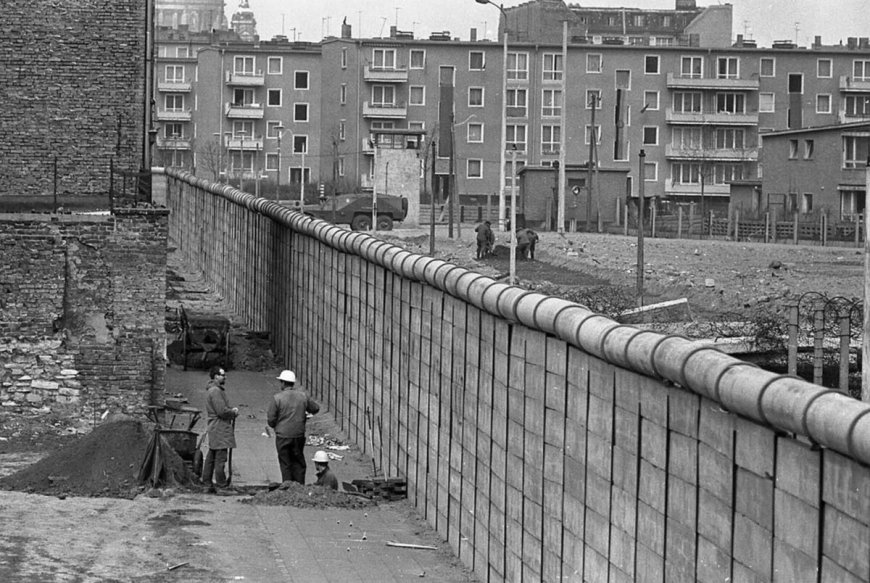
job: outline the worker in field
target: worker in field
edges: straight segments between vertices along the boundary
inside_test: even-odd
[[[491,229],[491,225],[490,221],[485,221],[478,225],[475,230],[477,234],[477,259],[480,259],[489,255],[492,253],[494,241],[494,235]]]
[[[293,481],[304,485],[307,466],[304,454],[305,436],[305,427],[308,416],[318,413],[321,406],[303,391],[296,388],[296,374],[290,370],[284,370],[277,378],[281,383],[281,391],[273,396],[267,410],[267,425],[274,429],[276,447],[282,482]]]
[[[327,452],[321,450],[316,452],[312,460],[315,465],[315,471],[317,476],[317,480],[314,485],[327,487],[333,490],[338,490],[338,480],[332,471],[329,467],[330,458]]]
[[[231,478],[231,464],[229,470],[229,477],[225,470],[230,450],[236,447],[234,432],[235,420],[239,411],[237,407],[230,407],[225,388],[226,372],[224,368],[219,366],[212,366],[209,372],[210,380],[207,385],[206,408],[208,423],[207,434],[208,452],[204,460],[201,479],[205,485],[209,486],[209,491],[214,491],[218,488],[225,488],[229,486]]]
[[[535,247],[539,237],[533,230],[526,228],[521,228],[516,232],[517,241],[517,245],[516,249],[518,258],[534,260],[535,251]]]

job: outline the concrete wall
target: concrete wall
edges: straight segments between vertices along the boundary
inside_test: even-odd
[[[4,105],[0,110],[0,127],[4,128],[4,138],[0,143],[0,195],[51,195],[53,188],[53,156],[57,157],[59,193],[76,195],[104,193],[108,191],[109,160],[113,156],[119,169],[139,169],[142,159],[145,94],[145,0],[5,0],[2,4],[3,33],[0,37],[0,99]]]
[[[525,291],[437,259],[416,255],[378,239],[301,216],[268,201],[169,170],[170,239],[253,328],[271,330],[278,350],[300,379],[327,406],[356,445],[379,458],[387,474],[407,477],[411,502],[482,581],[864,581],[870,576],[870,405],[794,378],[770,373],[688,340],[620,325],[577,304]],[[370,451],[370,439],[383,447]]]
[[[0,214],[0,249],[3,255],[3,268],[0,272],[0,409],[44,406],[90,417],[96,411],[143,412],[143,406],[162,398],[165,370],[163,355],[165,308],[166,249],[168,210],[116,209],[114,216],[38,214]]]

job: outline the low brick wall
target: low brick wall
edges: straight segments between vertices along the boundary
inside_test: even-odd
[[[0,248],[4,266],[0,277],[0,408],[41,407],[64,410],[72,416],[106,410],[128,413],[142,412],[147,404],[162,401],[165,371],[163,358],[168,211],[164,209],[116,209],[115,215],[0,214]]]

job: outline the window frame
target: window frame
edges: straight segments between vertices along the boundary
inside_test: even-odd
[[[716,71],[717,79],[729,79],[731,80],[740,78],[740,61],[739,57],[733,56],[719,56],[717,59],[717,67]],[[722,67],[724,63],[726,71],[723,74]],[[734,72],[731,71],[731,67],[732,63],[734,67]]]
[[[279,88],[268,88],[266,94],[266,107],[283,107],[283,89]],[[273,96],[277,96],[277,103],[273,103]]]
[[[542,156],[557,155],[560,153],[561,145],[561,126],[558,124],[542,124],[540,136],[540,152]]]
[[[468,100],[467,106],[470,107],[480,108],[485,107],[485,87],[472,86],[468,88]],[[480,104],[472,103],[472,95],[477,94],[478,90],[480,97]]]
[[[484,71],[486,67],[486,52],[478,50],[470,50],[468,54],[468,71]],[[475,66],[474,58],[479,56],[479,66]]]
[[[833,97],[832,94],[821,93],[816,95],[816,107],[815,109],[817,114],[831,114],[832,112]],[[827,100],[827,109],[825,110],[821,109],[822,101],[825,97]]]
[[[474,143],[472,144],[484,143],[485,139],[484,133],[485,131],[485,126],[483,122],[468,122],[466,130],[466,143]],[[474,136],[472,136],[472,128],[476,128],[479,129],[479,139],[474,139]]]
[[[267,62],[266,75],[283,75],[283,56],[267,56]],[[276,62],[278,65],[277,70],[273,71],[272,66]]]
[[[644,55],[644,75],[657,75],[661,74],[661,59],[660,55],[652,54]],[[649,59],[655,59],[655,71],[649,71],[648,65]]]
[[[374,70],[395,70],[397,61],[396,48],[378,47],[372,47],[372,55],[370,68]]]
[[[507,81],[529,81],[529,53],[521,51],[508,51],[506,77]]]
[[[426,106],[426,85],[411,85],[408,89],[408,106]],[[419,90],[421,97],[420,101],[416,102],[413,98],[415,90]]]
[[[416,70],[421,70],[425,69],[426,63],[426,49],[417,49],[413,48],[409,50],[409,69]],[[420,55],[421,64],[419,66],[415,65],[415,55]]]
[[[484,178],[483,173],[484,168],[483,159],[470,158],[466,160],[466,179],[471,180],[481,180]],[[473,164],[477,168],[477,172],[474,175],[472,172],[472,168]]]
[[[759,57],[759,77],[776,77],[776,57]],[[766,74],[764,71],[765,69],[765,63],[770,63],[770,72]]]
[[[310,78],[310,71],[306,70],[295,70],[294,75],[293,86],[294,90],[309,90],[311,85]],[[300,85],[300,76],[305,78],[304,79],[305,86]]]
[[[642,144],[645,146],[659,146],[659,136],[660,134],[658,125],[646,125],[642,127]],[[648,141],[647,136],[649,130],[653,130],[654,134],[654,141]]]
[[[603,53],[587,53],[586,58],[586,73],[591,74],[601,74],[603,70]],[[597,69],[593,68],[589,67],[594,64],[594,59],[597,58]]]
[[[564,74],[564,62],[563,55],[559,53],[544,53],[542,56],[542,82],[557,82],[562,81]]]
[[[833,78],[833,60],[828,58],[821,58],[817,60],[817,67],[816,65],[817,73],[817,78]],[[827,75],[822,74],[821,67],[823,63],[827,63],[828,71]]]
[[[646,107],[646,111],[659,111],[661,102],[660,97],[660,92],[657,90],[644,90],[644,107]],[[655,98],[655,106],[649,105],[648,96],[653,95]]]
[[[293,105],[293,121],[301,123],[308,122],[310,121],[310,104],[306,102],[294,102]],[[298,114],[304,110],[304,118]]]
[[[776,96],[776,92],[759,92],[759,113],[775,113]],[[762,106],[766,105],[762,98],[765,98],[770,97],[770,102],[769,100],[770,108],[766,109]]]
[[[562,103],[563,97],[561,89],[551,88],[542,88],[541,99],[541,117],[545,117],[549,118],[556,117],[561,117],[563,105]],[[547,96],[551,96],[549,103]]]
[[[704,61],[701,56],[693,55],[682,55],[680,62],[680,78],[685,79],[703,79],[704,71]],[[697,65],[698,72],[694,71],[696,69],[695,65]],[[686,66],[687,62],[689,64],[688,69]]]

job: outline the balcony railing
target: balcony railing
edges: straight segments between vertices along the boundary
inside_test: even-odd
[[[667,87],[671,89],[691,89],[702,90],[706,89],[715,90],[731,90],[756,91],[760,88],[758,79],[737,79],[715,78],[696,78],[682,77],[673,73],[668,73],[667,78]]]
[[[264,115],[264,108],[262,104],[239,104],[227,103],[225,109],[225,113],[228,118],[237,119],[263,119]]]
[[[265,82],[265,76],[262,71],[254,72],[235,72],[227,71],[226,77],[226,81],[229,85],[255,87],[264,86]]]
[[[170,110],[162,109],[158,109],[156,115],[157,121],[191,121],[192,118],[191,109],[174,109]]]
[[[704,124],[721,125],[752,126],[758,125],[758,113],[727,113],[723,112],[715,113],[683,112],[676,111],[672,109],[666,109],[666,121],[671,124],[704,125]]]
[[[676,182],[671,179],[665,179],[665,195],[686,196],[700,196],[701,192],[701,185],[697,183],[682,183]],[[730,185],[726,184],[708,184],[704,183],[704,196],[730,196]]]
[[[158,81],[157,87],[159,92],[165,92],[186,93],[191,91],[192,85],[190,81],[185,81],[166,80],[162,81]]]
[[[364,70],[364,80],[368,82],[387,83],[403,83],[408,81],[409,74],[407,69],[374,67],[367,65]]]
[[[405,119],[407,116],[407,108],[404,103],[398,104],[377,103],[365,102],[363,106],[363,117],[372,118]]]
[[[840,92],[870,92],[870,79],[856,79],[850,76],[840,76],[839,83]]]
[[[230,150],[257,151],[263,150],[263,145],[264,141],[262,136],[258,136],[254,137],[231,137],[227,142],[227,148]]]
[[[753,162],[758,161],[758,150],[756,147],[727,149],[722,148],[704,147],[687,147],[671,145],[667,145],[665,153],[667,158],[672,159],[695,160],[699,159],[715,161],[738,162],[742,161]]]
[[[187,137],[168,137],[158,136],[156,142],[157,147],[162,149],[177,150],[191,150],[191,140]]]
[[[867,121],[870,117],[870,113],[865,114],[849,113],[844,111],[840,111],[838,115],[839,123],[852,123],[856,122]]]

